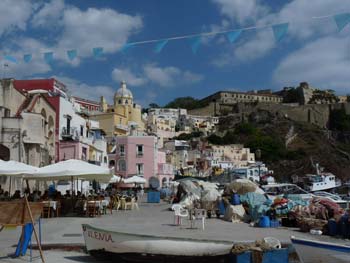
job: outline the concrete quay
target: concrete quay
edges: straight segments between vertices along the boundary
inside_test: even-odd
[[[84,253],[82,249],[79,251],[68,251],[70,250],[84,247],[84,242],[81,224],[85,223],[106,229],[119,232],[133,233],[158,236],[191,238],[191,239],[220,241],[241,242],[246,242],[258,240],[268,236],[277,238],[283,243],[290,244],[290,236],[294,235],[299,237],[312,238],[316,237],[306,233],[301,233],[297,229],[283,228],[261,228],[253,227],[245,223],[233,223],[225,221],[216,218],[206,219],[205,226],[205,230],[201,230],[201,221],[196,222],[198,227],[191,229],[189,224],[185,219],[182,226],[175,226],[173,212],[168,210],[171,205],[166,203],[155,204],[141,203],[139,210],[113,211],[113,215],[109,214],[94,218],[69,217],[65,217],[42,219],[41,223],[42,231],[42,243],[45,248],[55,248],[43,251],[47,262],[98,262]],[[29,250],[26,256],[19,258],[12,258],[8,255],[14,252],[20,235],[21,230],[19,227],[16,229],[4,229],[0,234],[0,262],[29,262]],[[325,236],[317,236],[318,239],[328,240],[333,240],[340,243],[346,243],[346,241]],[[37,250],[33,250],[34,262],[40,262],[39,254]],[[32,239],[34,246],[36,243],[34,237]]]

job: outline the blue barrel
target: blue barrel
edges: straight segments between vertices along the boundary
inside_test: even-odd
[[[225,208],[224,201],[222,200],[220,200],[218,206],[220,215],[224,215],[225,213]]]
[[[331,236],[336,236],[338,233],[337,222],[333,219],[332,219],[328,221],[328,234]]]
[[[339,225],[340,224],[339,228],[341,229],[339,229],[340,235],[344,238],[349,238],[350,236],[350,224],[348,220],[348,216],[344,215],[343,215],[340,220],[340,221]]]
[[[270,218],[267,216],[264,216],[260,217],[259,223],[259,227],[265,227],[263,228],[270,227]]]
[[[240,198],[239,194],[235,193],[234,193],[231,198],[231,204],[234,205],[240,205]]]

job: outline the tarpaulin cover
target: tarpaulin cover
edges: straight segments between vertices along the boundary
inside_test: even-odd
[[[246,216],[245,210],[242,205],[230,205],[226,210],[224,216],[224,220],[229,221],[235,222],[244,221],[244,220]]]
[[[241,202],[248,205],[249,209],[249,214],[251,218],[252,221],[257,221],[261,216],[266,214],[266,212],[270,209],[271,201],[268,199],[262,194],[255,193],[251,192],[245,194],[240,196],[240,198]]]
[[[249,180],[245,179],[238,179],[226,186],[225,193],[229,194],[233,193],[237,193],[241,195],[251,192],[255,192],[257,193],[264,194],[264,191],[258,187],[255,183]]]

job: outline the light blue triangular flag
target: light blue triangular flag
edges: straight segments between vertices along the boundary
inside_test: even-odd
[[[120,50],[121,52],[125,52],[134,46],[134,44],[132,43],[127,43],[123,45]]]
[[[97,58],[101,56],[103,52],[103,48],[101,47],[95,47],[94,49],[93,47],[93,51],[92,49],[94,57]]]
[[[196,54],[201,43],[201,36],[196,36],[198,37],[194,37],[191,42],[192,42],[191,44],[191,48],[193,53]]]
[[[286,34],[288,30],[289,24],[290,23],[280,23],[282,24],[277,24],[272,26],[273,33],[276,41],[279,42]]]
[[[168,40],[162,40],[158,42],[155,47],[154,50],[155,53],[160,53],[164,47],[168,42]]]
[[[68,50],[67,53],[67,55],[70,61],[71,59],[71,61],[74,60],[77,56],[77,50]]]
[[[23,57],[23,59],[25,63],[29,63],[32,59],[32,54],[24,54]]]
[[[18,62],[16,58],[14,56],[10,55],[4,55],[4,59],[10,62],[12,62],[17,64]]]
[[[44,54],[44,58],[45,62],[49,64],[50,63],[52,62],[53,58],[53,52],[47,52],[45,53]]]
[[[340,31],[350,22],[350,13],[342,13],[344,14],[340,14],[334,15],[334,19],[338,28],[339,32]]]
[[[242,32],[242,30],[238,30],[230,32],[227,33],[227,37],[230,42],[231,43],[235,42],[238,38]]]

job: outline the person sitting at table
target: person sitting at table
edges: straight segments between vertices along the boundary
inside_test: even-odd
[[[81,199],[81,195],[82,195],[81,191],[77,191],[77,196],[76,194],[77,199]]]
[[[10,192],[6,191],[1,195],[0,196],[0,200],[3,201],[7,201],[11,198],[9,198],[9,193]]]
[[[18,191],[17,189],[11,199],[20,199],[21,197],[19,189]]]
[[[43,195],[41,197],[42,202],[43,201],[47,201],[49,197],[48,194],[48,190],[45,190]]]
[[[32,198],[33,196],[33,202],[38,202],[40,200],[40,196],[38,192],[39,191],[34,190],[36,191],[33,191]]]
[[[63,196],[66,198],[70,198],[71,197],[70,190],[66,190],[66,194]]]

